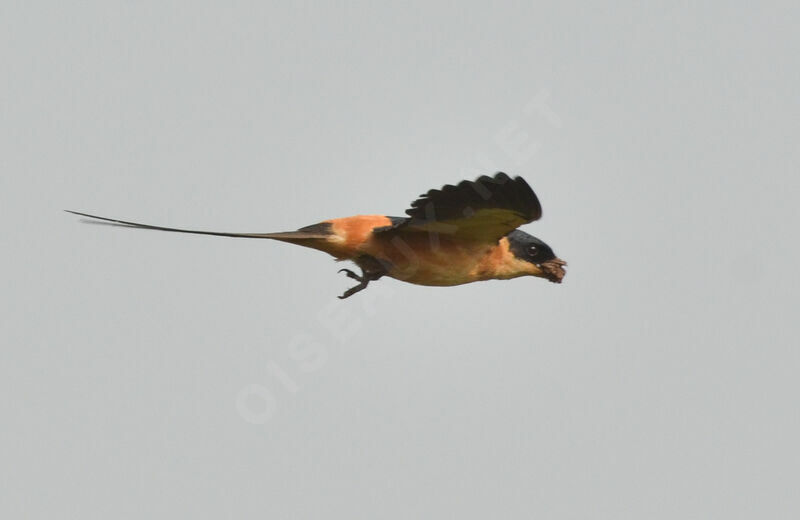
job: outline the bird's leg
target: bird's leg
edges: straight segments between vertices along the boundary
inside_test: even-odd
[[[386,266],[375,259],[371,257],[360,257],[357,262],[363,273],[359,275],[348,269],[340,269],[339,272],[345,272],[348,277],[358,281],[358,284],[344,292],[339,298],[344,299],[349,297],[367,287],[370,281],[376,281],[386,273]]]

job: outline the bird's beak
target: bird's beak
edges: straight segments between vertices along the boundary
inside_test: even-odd
[[[556,258],[543,262],[538,265],[548,280],[554,283],[561,283],[566,273],[564,267],[568,263],[558,258]]]

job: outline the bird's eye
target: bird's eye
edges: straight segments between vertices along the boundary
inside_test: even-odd
[[[532,255],[536,255],[538,252],[538,248],[535,246],[529,246],[528,251],[529,254]]]

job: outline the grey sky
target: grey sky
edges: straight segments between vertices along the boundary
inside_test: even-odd
[[[2,306],[0,382],[0,513],[4,517],[138,518],[147,517],[244,518],[796,518],[800,428],[798,408],[797,217],[800,116],[799,9],[792,3],[707,2],[704,7],[503,3],[290,6],[251,2],[223,8],[216,3],[39,2],[0,6],[0,57],[6,77],[0,88],[0,180],[5,288]],[[416,287],[385,278],[347,301],[335,299],[350,283],[326,254],[278,243],[182,235],[85,225],[62,208],[157,224],[231,231],[280,231],[360,212],[398,215],[426,189],[500,170],[527,178],[543,203],[544,219],[523,229],[544,240],[570,265],[562,286],[531,278],[447,288]]]

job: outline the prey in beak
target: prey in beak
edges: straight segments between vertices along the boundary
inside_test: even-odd
[[[566,273],[564,266],[566,266],[567,262],[556,257],[551,260],[543,262],[539,264],[541,271],[545,274],[545,278],[554,283],[561,283]]]

